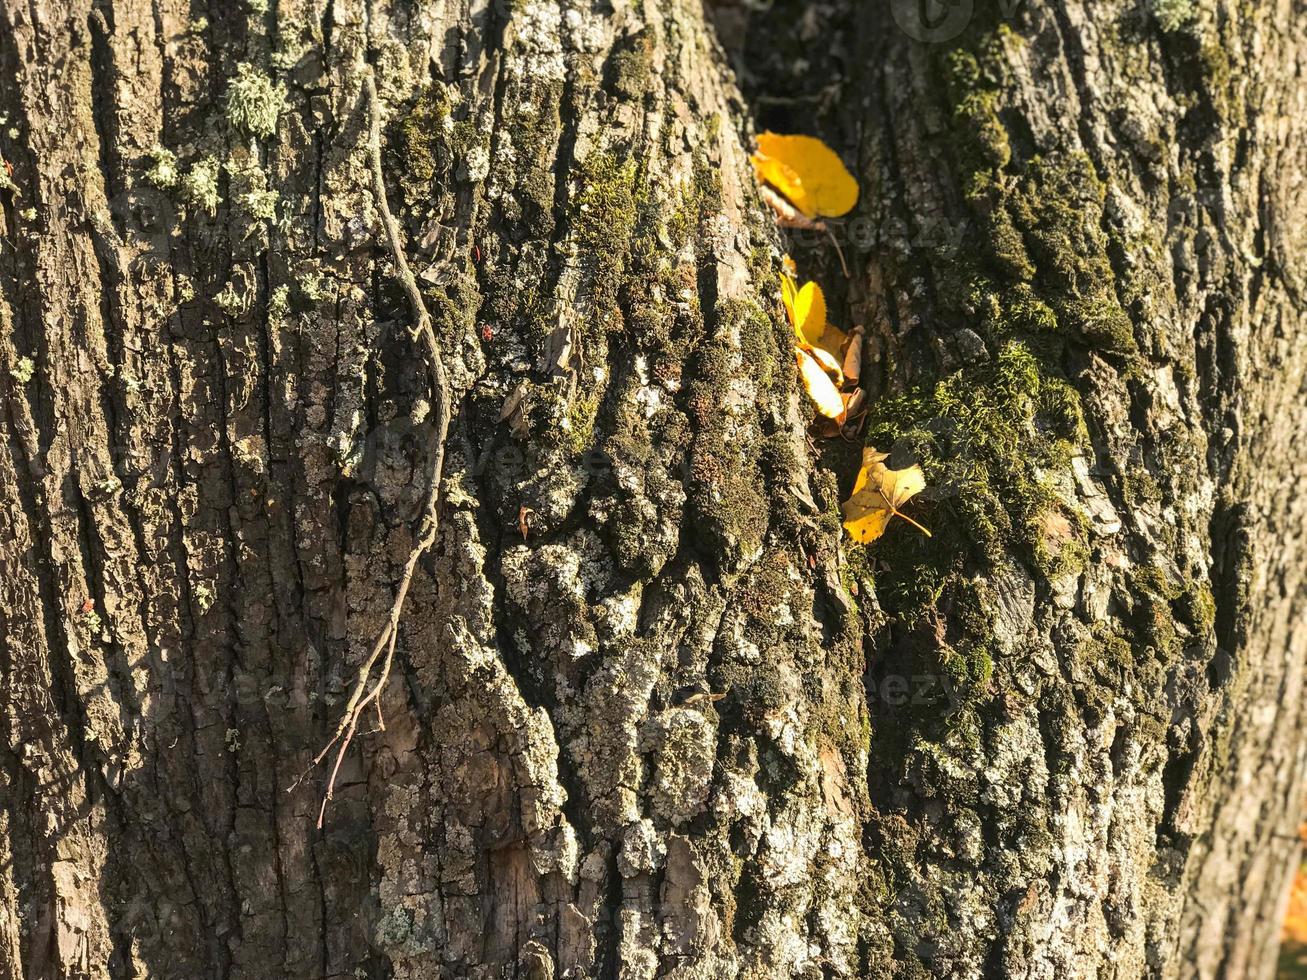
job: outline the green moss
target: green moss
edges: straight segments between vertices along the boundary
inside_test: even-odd
[[[1011,161],[1011,149],[1006,130],[999,119],[997,112],[997,94],[991,91],[980,90],[969,93],[960,100],[954,111],[954,120],[966,126],[979,165],[997,168],[1004,168]]]
[[[573,457],[581,456],[592,448],[595,441],[595,427],[604,390],[597,388],[581,393],[572,391],[566,379],[559,378],[543,384],[528,383],[524,403],[533,440],[542,446],[560,449]]]
[[[1037,416],[1048,432],[1055,434],[1058,440],[1050,446],[1050,457],[1057,462],[1068,462],[1075,449],[1089,446],[1090,440],[1084,417],[1080,395],[1069,383],[1055,376],[1046,375],[1041,377],[1037,399]]]
[[[1173,604],[1183,593],[1183,587],[1169,581],[1161,569],[1145,567],[1132,572],[1131,579],[1134,606],[1130,620],[1136,634],[1137,642],[1152,651],[1154,656],[1164,663],[1173,662],[1182,650]]]
[[[1206,582],[1192,584],[1182,597],[1180,608],[1181,614],[1197,636],[1206,637],[1214,627],[1216,615],[1216,605],[1210,584]]]
[[[793,590],[788,575],[788,560],[785,552],[768,550],[759,559],[738,585],[733,595],[733,602],[742,613],[752,621],[749,631],[751,637],[765,636],[772,640],[776,639],[775,609]]]
[[[1056,333],[1058,326],[1056,314],[1025,282],[1005,289],[999,287],[987,277],[972,281],[967,305],[978,317],[984,333],[996,340],[1031,338],[1031,335],[1046,335]]]
[[[976,298],[977,280],[982,281],[980,304],[992,331],[1008,338],[1035,332],[1061,332],[1063,337],[1118,355],[1131,356],[1137,352],[1133,325],[1119,298],[1102,214],[1107,190],[1084,153],[1053,153],[1016,160],[1001,115],[1002,84],[1006,73],[1006,51],[1012,44],[1010,31],[996,30],[969,48],[941,53],[937,68],[953,126],[947,139],[977,225],[958,263],[940,271],[942,298],[963,308]],[[1043,344],[1050,354],[1056,353],[1051,344]]]
[[[440,289],[433,291],[431,313],[437,335],[450,344],[475,335],[478,314],[481,304],[481,295],[478,279],[465,267],[451,269],[447,274]]]
[[[581,321],[580,341],[588,363],[601,363],[607,359],[610,336],[622,330],[635,346],[649,350],[651,376],[659,381],[677,382],[690,347],[702,333],[702,316],[697,304],[697,271],[693,263],[676,256],[695,241],[695,230],[721,192],[704,167],[696,160],[695,177],[672,214],[649,199],[649,187],[638,163],[617,153],[595,153],[582,165],[576,193],[573,230],[581,260],[588,267],[589,315]],[[758,311],[758,316],[741,325],[739,336],[750,357],[757,356],[759,364],[771,364],[763,354],[766,345],[759,340],[772,332],[770,321]],[[763,384],[770,384],[773,375],[763,371]]]
[[[636,161],[609,153],[592,155],[581,168],[575,231],[584,261],[591,267],[591,291],[593,318],[584,324],[586,350],[606,357],[606,333],[622,329],[626,322],[624,311],[635,310],[651,301],[657,246],[651,225],[657,219],[648,213],[647,184]]]
[[[1081,666],[1077,673],[1085,682],[1077,686],[1075,695],[1089,721],[1096,723],[1112,710],[1124,692],[1158,690],[1165,684],[1169,663],[1162,654],[1166,649],[1151,642],[1130,625],[1098,623],[1093,626],[1088,636],[1077,645],[1076,659]],[[1165,707],[1146,699],[1135,702],[1141,710],[1135,722],[1137,740],[1150,742],[1164,739],[1171,718]]]
[[[651,553],[650,542],[655,532],[651,524],[658,520],[658,515],[650,511],[644,500],[636,501],[616,483],[610,482],[609,487],[620,501],[606,527],[611,552],[619,566],[628,572],[641,577],[652,575],[667,556]],[[655,459],[655,450],[647,419],[631,401],[624,400],[618,403],[601,448],[604,457],[613,461],[614,468],[645,472],[645,493],[658,491],[660,482],[669,479],[658,465],[651,465]],[[659,433],[674,445],[678,442],[676,433]]]
[[[1162,500],[1162,491],[1154,477],[1141,467],[1131,467],[1121,477],[1126,500],[1142,503],[1159,504]]]
[[[1220,105],[1224,106],[1230,89],[1232,72],[1229,56],[1224,45],[1214,38],[1208,38],[1203,43],[1199,51],[1199,62],[1208,87]]]
[[[621,158],[613,154],[606,153],[593,156],[582,165],[580,173],[581,190],[577,197],[578,235],[584,245],[597,253],[605,253],[619,258],[627,256],[645,191],[645,182],[639,179],[640,171],[635,160]]]
[[[875,581],[887,613],[910,625],[955,598],[959,583],[1015,550],[1039,579],[1075,574],[1087,562],[1089,530],[1085,516],[1063,498],[1066,467],[1089,443],[1079,394],[1066,380],[1061,367],[1068,346],[1081,345],[1131,360],[1136,354],[1133,325],[1119,298],[1102,215],[1106,189],[1085,154],[1053,152],[1018,160],[1003,124],[1002,97],[1011,32],[997,30],[969,41],[969,47],[940,53],[937,67],[954,128],[948,136],[975,221],[967,246],[947,264],[934,267],[942,318],[956,318],[981,334],[994,360],[970,365],[939,382],[873,403],[866,428],[866,442],[883,450],[896,449],[900,463],[921,462],[930,488],[916,500],[914,514],[936,532],[930,539],[896,527],[872,547],[882,561]],[[977,657],[987,656],[990,648],[979,633],[951,644],[961,657],[950,669],[966,662],[965,642],[975,642]]]
[[[1036,270],[1035,282],[1053,310],[1060,325],[1078,338],[1104,351],[1119,354],[1136,354],[1133,327],[1115,292],[1115,275],[1107,253],[1107,239],[1100,227],[1105,190],[1087,157],[1079,153],[1056,157],[1032,159],[1005,204],[1018,225]]]
[[[702,153],[695,153],[692,177],[669,221],[667,230],[673,247],[679,249],[689,242],[704,220],[714,212],[721,196],[720,172],[710,165]],[[759,256],[762,264],[755,281],[769,281],[772,271],[772,258],[770,252],[759,247],[763,254]],[[767,241],[765,237],[754,236],[756,241]]]
[[[1183,587],[1170,581],[1163,570],[1155,566],[1143,566],[1132,572],[1132,578],[1137,591],[1159,596],[1169,601],[1177,599],[1183,592]]]
[[[793,384],[794,371],[780,372],[774,353],[781,348],[777,326],[753,303],[737,301],[720,305],[718,312],[720,323],[715,337],[701,345],[692,359],[687,405],[696,433],[689,456],[690,478],[688,488],[689,515],[706,542],[705,552],[718,554],[725,569],[758,552],[768,525],[769,510],[760,461],[762,446],[736,438],[729,430],[721,408],[722,395],[741,373],[741,357],[749,364],[748,372],[762,392],[777,383]],[[739,349],[731,342],[738,337]]]
[[[602,396],[602,391],[596,389],[576,396],[567,408],[567,430],[564,444],[567,450],[575,456],[580,456],[590,449],[594,441],[594,432]]]
[[[554,232],[557,177],[554,167],[554,147],[561,134],[562,126],[560,116],[569,93],[561,81],[554,80],[546,83],[533,82],[525,107],[519,107],[515,123],[510,132],[515,157],[519,171],[511,194],[501,195],[500,204],[501,214],[506,222],[522,224],[518,234],[525,238],[549,240]]]
[[[941,598],[952,619],[951,632],[936,645],[933,654],[938,663],[930,667],[939,673],[956,712],[988,696],[994,669],[994,652],[996,645],[992,622],[992,611],[998,600],[991,586],[983,578],[954,574],[942,585]]]
[[[1009,341],[1002,346],[994,362],[958,372],[932,387],[875,402],[868,417],[867,441],[885,451],[897,446],[904,458],[917,458],[925,470],[935,504],[928,509],[922,496],[917,514],[937,533],[930,540],[898,527],[874,547],[889,553],[889,571],[879,577],[882,592],[892,596],[901,591],[896,611],[906,613],[932,604],[944,579],[959,557],[997,557],[1016,544],[1034,559],[1041,544],[1040,517],[1058,502],[1043,473],[1064,464],[1086,436],[1075,395],[1062,379],[1047,376],[1025,344]]]
[[[454,122],[449,131],[449,140],[451,149],[457,158],[466,159],[473,150],[482,146],[484,141],[474,118],[464,118]]]
[[[1081,572],[1086,566],[1090,553],[1088,541],[1090,523],[1082,512],[1051,504],[1046,510],[1035,516],[1027,526],[1027,538],[1030,542],[1035,566],[1046,578],[1053,579]]]
[[[422,182],[430,182],[438,172],[445,173],[451,162],[445,150],[447,145],[442,135],[449,120],[451,108],[445,85],[435,82],[420,93],[399,124],[398,148],[403,165],[412,176]]]
[[[556,310],[543,294],[539,284],[546,282],[546,257],[543,251],[522,253],[516,268],[511,269],[505,264],[497,264],[481,270],[484,299],[478,314],[482,321],[497,324],[496,330],[510,329],[522,338],[523,342],[539,350],[558,323]]]
[[[976,54],[966,50],[956,49],[944,54],[941,65],[943,86],[949,100],[953,126],[951,137],[960,162],[969,172],[1004,168],[1011,161],[1011,148],[1006,129],[999,118],[998,92],[986,84],[986,72]]]
[[[871,549],[850,545],[842,549],[838,565],[841,585],[853,604],[855,611],[860,609],[864,596],[876,597],[876,578],[873,553]],[[825,501],[827,505],[818,518],[822,531],[831,536],[844,536],[840,496],[832,474],[827,485],[817,484],[821,495],[816,499]]]
[[[741,356],[748,369],[749,376],[756,386],[760,401],[774,391],[778,383],[788,384],[794,374],[788,370],[782,370],[777,358],[777,352],[786,348],[778,346],[778,341],[790,339],[779,337],[773,320],[756,304],[748,301],[733,301],[718,307],[719,318],[728,331],[732,324],[738,332]],[[783,363],[788,367],[792,358],[791,354]]]
[[[649,31],[645,29],[619,42],[610,58],[608,65],[612,87],[622,98],[632,101],[642,101],[648,89],[648,81],[652,65],[653,39]]]

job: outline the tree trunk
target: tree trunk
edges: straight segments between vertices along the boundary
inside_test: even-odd
[[[1304,783],[1304,498],[1294,440],[1307,426],[1301,258],[1307,243],[1301,4],[954,6],[931,25],[908,2],[716,8],[723,53],[696,2],[309,3],[41,2],[0,1],[0,425],[0,653],[4,701],[0,813],[0,977],[1259,977],[1269,975]],[[785,246],[826,289],[836,323],[866,325],[869,417],[856,440],[811,440],[775,285],[781,237],[759,203],[747,160],[753,122],[822,136],[854,166],[861,202],[833,231],[851,267],[847,280],[826,237],[791,235]],[[930,539],[901,524],[866,549],[842,537],[839,512],[864,441],[925,468],[931,487],[912,504]],[[395,604],[416,553],[392,669],[333,774],[331,742]],[[413,323],[428,309],[452,397],[434,545],[418,551],[443,408]],[[404,238],[399,262],[388,241],[368,144],[379,113],[382,181]]]

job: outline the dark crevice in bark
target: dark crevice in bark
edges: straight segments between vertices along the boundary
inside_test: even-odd
[[[257,359],[263,401],[261,416],[268,465],[263,496],[265,500],[276,457],[275,446],[277,433],[272,416],[274,371],[272,352],[272,326],[269,312],[271,270],[267,250],[258,255],[256,266],[256,306],[258,310]],[[273,867],[279,899],[278,905],[283,937],[289,938],[291,934],[289,912],[291,897],[287,891],[282,859],[282,823],[279,804],[283,787],[289,783],[281,764],[282,751],[274,742],[271,750],[273,789],[270,797]],[[270,736],[277,731],[267,698],[260,697],[263,728]],[[275,547],[274,529],[269,521],[265,539],[270,567],[279,564],[272,555]],[[281,625],[286,612],[278,596],[275,601],[274,624]],[[293,621],[284,629],[275,629],[274,638],[289,633],[296,625]],[[300,606],[302,597],[295,596],[295,608]]]
[[[114,61],[112,48],[113,30],[112,4],[96,2],[84,26],[88,36],[84,39],[90,46],[90,73],[91,116],[98,141],[100,173],[106,198],[111,202],[107,219],[120,238],[126,235],[127,216],[116,214],[112,202],[122,200],[124,191],[121,179],[122,165],[118,152],[116,83],[119,77]],[[79,28],[74,28],[74,47],[78,42]]]
[[[92,630],[92,642],[99,641],[108,650],[105,661],[108,672],[106,685],[118,708],[125,745],[105,747],[106,763],[112,758],[115,749],[121,751],[133,740],[134,722],[141,714],[141,705],[134,695],[129,681],[130,671],[123,645],[114,635],[114,624],[106,621],[102,635],[97,638]],[[110,594],[103,579],[106,552],[91,506],[80,487],[75,485],[69,488],[78,525],[78,539],[87,575],[87,588],[90,594],[85,601],[94,603],[94,609],[107,611]],[[95,766],[96,774],[103,773],[103,766]],[[106,641],[102,638],[105,632],[111,637]],[[107,794],[110,787],[106,778],[105,788]]]
[[[1245,617],[1251,560],[1247,522],[1247,504],[1219,505],[1212,517],[1211,536],[1213,547],[1212,581],[1215,604],[1215,629],[1217,641],[1217,653],[1209,669],[1213,687],[1222,686],[1237,664],[1236,659],[1245,642]]]

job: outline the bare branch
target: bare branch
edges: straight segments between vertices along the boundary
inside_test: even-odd
[[[428,369],[430,386],[436,403],[436,419],[429,448],[431,462],[423,511],[416,533],[418,539],[409,553],[386,623],[376,639],[369,655],[359,668],[349,701],[332,737],[312,763],[318,766],[334,746],[338,746],[322,803],[317,825],[321,829],[327,802],[332,798],[336,781],[345,754],[357,730],[359,719],[370,703],[376,702],[380,730],[385,728],[379,700],[392,668],[401,615],[417,564],[437,538],[440,492],[446,441],[451,417],[451,395],[432,321],[405,255],[400,230],[387,202],[381,156],[381,108],[370,66],[362,82],[369,113],[368,147],[373,192],[399,281],[406,294],[416,321],[410,332],[418,345]],[[385,657],[374,677],[373,671],[384,650]]]

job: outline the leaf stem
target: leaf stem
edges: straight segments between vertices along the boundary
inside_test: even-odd
[[[897,510],[893,510],[892,513],[901,518],[919,530],[928,537],[932,537],[931,532],[921,524],[905,514]]]

